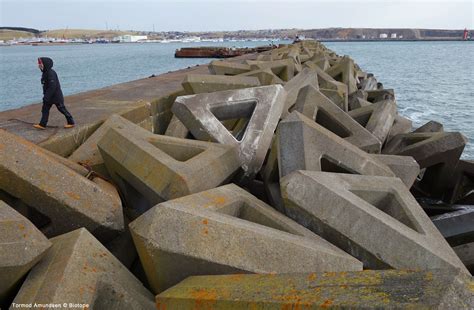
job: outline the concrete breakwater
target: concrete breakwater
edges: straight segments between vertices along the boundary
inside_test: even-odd
[[[305,41],[263,53],[222,61],[78,95],[69,98],[70,108],[81,126],[71,131],[53,128],[38,133],[23,122],[35,121],[31,107],[0,113],[0,232],[0,304],[61,304],[65,309],[84,304],[96,309],[289,308],[342,306],[349,307],[392,307],[473,308],[472,288],[473,248],[474,162],[459,160],[467,139],[460,133],[444,131],[442,125],[434,121],[414,130],[410,121],[398,114],[394,90],[385,88],[372,74],[364,72],[349,56],[338,56],[318,42]]]

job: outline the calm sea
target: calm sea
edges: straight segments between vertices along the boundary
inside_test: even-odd
[[[413,120],[415,126],[419,126],[430,120],[435,120],[444,124],[446,130],[463,132],[469,139],[469,143],[464,152],[463,158],[474,159],[474,61],[474,42],[333,42],[324,44],[339,54],[350,55],[365,71],[373,73],[385,88],[394,88],[400,113]],[[19,107],[41,101],[42,95],[39,71],[36,64],[37,57],[46,56],[51,57],[55,63],[54,67],[59,74],[64,94],[68,95],[163,73],[199,64],[209,63],[209,59],[177,59],[173,57],[175,50],[183,46],[211,45],[230,46],[256,46],[270,44],[266,42],[176,43],[67,45],[63,46],[18,46],[0,47],[0,111]]]

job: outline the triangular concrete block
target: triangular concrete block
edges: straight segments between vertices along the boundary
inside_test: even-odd
[[[470,274],[462,263],[399,178],[341,174],[307,171],[297,171],[281,180],[282,196],[285,202],[286,214],[324,238],[362,261],[365,268],[376,269],[394,268],[399,269],[414,269],[459,268],[465,273]]]
[[[394,122],[397,112],[397,107],[395,101],[391,100],[385,100],[367,106],[361,107],[357,109],[351,110],[348,114],[377,138],[383,145],[386,140]]]
[[[299,112],[294,111],[287,118],[280,122],[278,129],[278,162],[280,178],[296,170],[304,170],[334,172],[351,173],[367,175],[371,175],[394,176],[393,172],[387,166],[373,158],[372,156],[323,127],[319,125]]]
[[[418,163],[421,169],[427,169],[423,176],[421,182],[417,185],[420,189],[434,197],[441,198],[445,192],[450,186],[450,182],[456,166],[468,140],[461,133],[455,132],[429,132],[427,133],[414,133],[400,134],[396,136],[388,142],[382,151],[385,154],[390,154],[408,156],[412,156]]]
[[[347,141],[367,152],[372,153],[380,153],[381,145],[380,141],[373,135],[345,112],[325,96],[317,89],[309,85],[301,89],[294,106],[292,107],[292,111],[297,111],[313,120],[318,124],[329,130]]]
[[[287,92],[287,96],[281,118],[285,118],[289,113],[291,107],[293,107],[297,99],[299,93],[302,88],[308,85],[310,85],[317,89],[319,89],[318,79],[316,71],[308,68],[305,68],[298,74],[285,84],[284,88]]]
[[[218,186],[228,179],[239,167],[238,157],[234,146],[165,136],[153,134],[129,122],[128,125],[110,129],[99,142],[98,146],[107,168],[112,177],[122,190],[127,198],[134,194],[139,194],[146,198],[141,207],[137,210],[139,214],[156,204],[165,200],[176,198]]]
[[[221,60],[215,60],[210,63],[208,67],[211,74],[222,75],[235,75],[251,71],[250,66],[250,65],[241,63]]]
[[[132,273],[128,270],[98,241],[86,230],[86,229],[82,228],[51,239],[53,245],[44,258],[32,269],[14,300],[14,304],[56,304],[69,309],[77,308],[100,309],[154,309],[153,302],[153,296]]]
[[[12,294],[22,278],[45,254],[52,244],[30,221],[1,200],[0,201],[0,305],[3,305]]]
[[[187,74],[182,84],[187,94],[192,94],[205,93],[225,90],[238,89],[252,87],[257,87],[261,85],[257,77],[249,76],[230,76],[220,75],[198,74]]]
[[[7,151],[0,152],[0,189],[17,198],[28,206],[48,218],[47,227],[40,227],[48,237],[71,231],[84,226],[101,241],[109,240],[122,231],[124,223],[121,200],[115,188],[106,182],[91,180],[79,174],[56,159],[57,155],[50,155],[50,152],[32,143],[6,131],[0,129],[0,143]]]
[[[272,70],[268,68],[266,69],[253,70],[246,73],[239,74],[239,76],[257,77],[259,80],[261,85],[264,86],[279,84],[283,85],[285,82],[271,71]]]
[[[355,76],[354,63],[352,59],[346,56],[345,56],[336,64],[331,67],[325,72],[337,81],[344,83],[348,88],[348,95],[356,91],[357,91],[357,80]]]
[[[246,176],[251,178],[260,170],[270,145],[273,134],[281,114],[286,97],[286,93],[281,85],[259,87],[178,97],[175,102],[172,109],[174,114],[178,117],[197,139],[206,140],[210,139],[216,142],[237,147],[241,165]],[[239,141],[221,122],[222,120],[244,118],[249,119],[245,132]]]
[[[280,59],[282,60],[268,61],[269,62],[248,60],[246,61],[250,66],[252,70],[265,69],[270,69],[273,73],[286,82],[293,78],[295,74],[295,62],[291,59]]]
[[[132,235],[153,292],[158,293],[176,284],[191,275],[214,274],[252,273],[293,273],[315,271],[361,270],[362,266],[360,262],[303,227],[273,209],[244,190],[233,184],[232,184],[162,203],[156,206],[130,224]]]

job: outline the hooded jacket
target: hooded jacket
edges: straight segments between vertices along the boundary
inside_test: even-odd
[[[43,62],[43,67],[41,81],[43,88],[43,104],[47,104],[51,105],[53,104],[60,105],[64,104],[64,99],[59,80],[56,72],[52,69],[53,65],[53,59],[46,57],[40,57],[42,64]]]

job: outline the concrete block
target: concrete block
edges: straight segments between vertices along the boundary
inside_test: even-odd
[[[367,93],[367,101],[374,103],[377,102],[387,100],[391,100],[395,101],[395,97],[394,90],[392,89],[378,89],[376,90],[370,90],[366,91]]]
[[[378,139],[340,108],[325,96],[318,90],[310,85],[301,88],[294,106],[291,110],[299,112],[313,120],[318,124],[354,145],[369,153],[380,153],[381,143]]]
[[[198,74],[187,74],[182,84],[183,88],[186,90],[187,94],[192,94],[205,93],[225,90],[238,89],[252,87],[256,87],[260,86],[259,78],[252,76],[230,76],[220,75]]]
[[[132,235],[150,284],[155,293],[159,293],[192,275],[251,273],[290,273],[316,271],[361,270],[363,264],[306,229],[284,216],[236,185],[232,184],[162,203],[156,206],[130,224]]]
[[[336,80],[345,84],[348,88],[348,94],[358,91],[357,84],[357,80],[355,74],[354,66],[354,62],[349,56],[344,56],[338,63],[326,70],[326,73]]]
[[[395,101],[391,100],[385,100],[350,111],[348,114],[378,139],[383,146],[392,128],[397,112],[397,107]]]
[[[61,306],[65,303],[71,308],[77,307],[68,304],[77,304],[88,305],[87,309],[153,309],[153,296],[115,257],[85,229],[81,228],[72,232],[51,239],[53,245],[44,258],[32,269],[13,302],[17,304],[60,304]]]
[[[123,230],[123,219],[121,202],[117,192],[111,189],[106,182],[96,183],[77,173],[54,159],[48,152],[32,143],[0,129],[0,149],[5,149],[0,154],[0,189],[19,199],[27,205],[50,219],[47,236],[53,236],[82,227],[86,227],[98,238],[102,241],[108,240]]]
[[[454,132],[439,132],[437,133],[417,133],[399,134],[389,141],[383,151],[384,154],[391,154],[408,156],[412,156],[418,163],[421,169],[427,168],[421,181],[416,185],[421,191],[434,197],[441,198],[447,189],[449,189],[452,175],[464,148],[468,140],[460,133]]]
[[[141,214],[157,203],[215,187],[225,182],[239,167],[239,161],[234,147],[215,143],[177,138],[153,134],[133,124],[129,123],[128,125],[110,129],[99,142],[98,146],[110,174],[128,201],[127,205],[133,209],[134,215]]]
[[[420,172],[419,164],[415,161],[413,157],[409,156],[386,155],[380,154],[374,154],[373,157],[377,160],[388,166],[392,170],[396,177],[400,178],[405,185],[410,189],[414,183]]]
[[[465,274],[470,274],[400,179],[376,176],[351,175],[299,170],[281,180],[281,188],[287,215],[327,240],[363,262],[366,269],[413,269],[460,268]]]
[[[474,271],[474,242],[470,242],[470,243],[460,245],[453,248],[453,249],[460,259],[472,274]]]
[[[411,120],[400,115],[396,115],[392,126],[386,139],[386,143],[393,139],[396,135],[401,134],[408,133],[412,131],[412,122]]]
[[[248,60],[246,61],[250,66],[252,70],[265,69],[269,69],[276,75],[284,81],[288,81],[294,77],[295,73],[295,62],[291,59],[282,59],[280,60],[271,61],[267,62],[257,61]]]
[[[165,135],[167,136],[185,139],[189,136],[190,132],[189,131],[183,123],[174,115],[173,115],[167,129],[166,130]]]
[[[443,126],[441,123],[434,121],[430,121],[426,123],[413,131],[414,133],[431,132],[443,132],[444,130]]]
[[[239,76],[243,76],[256,77],[258,78],[262,86],[272,85],[279,84],[283,85],[285,82],[279,77],[273,73],[271,69],[262,69],[258,70],[253,70],[246,73],[239,74]]]
[[[210,63],[208,67],[211,74],[222,75],[235,75],[251,71],[250,66],[251,65],[234,62],[219,60],[215,60]]]
[[[355,92],[348,96],[348,107],[349,111],[351,111],[365,106],[369,106],[373,103],[367,101],[367,94],[365,91],[359,90]]]
[[[346,173],[353,173],[365,175],[371,175],[394,176],[394,173],[387,166],[376,160],[369,154],[350,143],[298,112],[294,111],[287,118],[280,122],[278,129],[278,162],[280,178],[296,170],[307,170]]]
[[[470,309],[474,306],[472,296],[472,280],[462,273],[439,269],[430,271],[384,270],[370,270],[358,272],[340,272],[264,275],[239,275],[193,276],[164,292],[156,296],[156,310],[162,310],[193,309],[193,308],[218,310],[223,309],[322,309],[326,308],[345,309]]]
[[[220,143],[237,147],[241,165],[246,177],[252,178],[260,169],[271,143],[272,136],[282,112],[286,97],[286,93],[281,85],[274,85],[260,87],[178,97],[173,106],[173,112],[191,132],[196,139],[206,140],[210,139]],[[224,127],[222,120],[243,118],[249,120],[243,136],[236,137]]]
[[[281,118],[285,118],[289,114],[289,110],[293,107],[295,103],[299,93],[302,88],[308,85],[312,85],[315,89],[319,89],[318,79],[316,71],[308,68],[305,68],[298,74],[288,82],[285,84],[284,88],[287,92],[287,96]]]
[[[438,229],[451,246],[455,246],[460,245],[466,243],[474,242],[474,206],[465,206],[462,210],[458,210],[440,215],[435,216],[431,218],[434,224]]]
[[[45,254],[52,244],[31,222],[4,202],[0,200],[0,305],[3,305],[12,295],[22,279],[27,273]]]
[[[449,183],[452,190],[446,193],[446,198],[448,198],[451,203],[464,204],[474,205],[474,160],[459,160],[456,166],[452,179]]]
[[[107,172],[103,160],[97,147],[98,141],[104,136],[108,129],[112,127],[123,126],[131,122],[118,114],[112,114],[85,142],[81,144],[81,146],[73,152],[73,153],[68,159],[75,162],[84,164],[88,166],[93,170],[102,174],[106,174]]]
[[[359,89],[366,91],[377,90],[377,81],[375,77],[371,76],[362,79],[359,85]]]
[[[272,146],[268,154],[266,162],[264,167],[261,171],[261,173],[267,198],[270,205],[281,213],[285,212],[283,201],[281,197],[280,186],[279,182],[278,155],[278,135],[275,135],[272,144]]]

